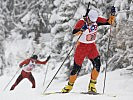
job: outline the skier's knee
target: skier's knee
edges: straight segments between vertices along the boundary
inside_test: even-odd
[[[71,75],[79,74],[81,67],[82,66],[80,66],[74,62],[74,64],[73,68],[71,72]]]
[[[94,69],[95,67],[97,71],[100,72],[101,63],[100,60],[100,56],[96,57],[95,59],[91,60],[94,67]]]

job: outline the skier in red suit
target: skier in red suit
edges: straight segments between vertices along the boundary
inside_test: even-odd
[[[28,59],[25,60],[19,64],[19,67],[22,68],[21,74],[19,76],[16,81],[12,86],[10,90],[14,90],[14,89],[21,81],[22,80],[25,78],[27,78],[32,84],[32,88],[35,88],[35,80],[31,72],[35,67],[36,64],[46,64],[50,58],[50,56],[44,61],[40,61],[38,60],[38,56],[36,55],[34,55]]]
[[[96,81],[99,74],[101,64],[100,61],[100,56],[95,43],[97,32],[97,30],[98,26],[103,25],[110,25],[114,23],[115,16],[114,15],[115,11],[115,7],[112,7],[111,10],[111,16],[107,19],[100,17],[98,17],[98,12],[95,10],[90,10],[87,17],[80,19],[76,24],[72,33],[77,35],[81,34],[81,37],[80,37],[78,42],[76,48],[74,55],[74,65],[72,71],[71,71],[68,84],[62,89],[62,93],[67,93],[71,91],[73,87],[75,81],[79,72],[80,72],[81,67],[85,57],[86,57],[91,61],[93,65],[93,69],[92,69],[90,82],[88,86],[88,92],[92,92],[95,93],[97,92],[96,89],[95,85],[97,81]]]

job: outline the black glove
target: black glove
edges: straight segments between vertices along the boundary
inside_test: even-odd
[[[115,11],[116,13],[115,8],[113,5],[111,8],[111,15],[115,16]]]
[[[82,25],[81,31],[86,31],[84,30],[88,29],[88,27],[85,23],[83,27]]]
[[[47,61],[52,57],[49,55],[46,60]]]

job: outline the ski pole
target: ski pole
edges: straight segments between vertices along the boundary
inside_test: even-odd
[[[48,70],[49,62],[46,68],[45,77],[44,76],[43,86],[44,86],[46,79],[47,74]]]
[[[103,93],[104,95],[106,82],[106,78],[107,74],[106,76],[107,72],[107,68],[109,55],[109,48],[111,40],[110,36],[111,38],[112,28],[112,24],[113,24],[111,19],[110,30],[110,32],[108,40],[107,52],[106,56],[107,56],[105,63],[105,73],[104,80]],[[112,6],[111,11],[111,15],[114,16],[115,16],[116,10],[115,12],[115,8],[116,7]]]
[[[109,37],[108,42],[107,53],[107,57],[105,67],[105,71],[104,80],[103,93],[104,95],[106,82],[107,69],[108,61],[107,63],[109,56],[108,58],[109,54],[109,48],[111,40],[110,35]],[[112,33],[112,29],[110,25],[110,34]]]
[[[19,68],[16,72],[12,78],[8,83],[3,90],[4,92],[6,89],[14,78],[17,74],[21,68]]]
[[[74,49],[75,46],[73,46],[70,50],[68,54],[64,60],[59,68],[55,74],[52,79],[47,86],[43,92],[43,95],[49,87],[52,82],[56,76],[57,74],[60,70],[68,57],[73,49]],[[81,33],[76,42],[77,43],[82,34]],[[80,30],[80,32],[81,32],[81,31]]]
[[[48,63],[46,69],[44,78],[43,83],[43,87],[45,84],[46,78],[48,70],[49,62]],[[52,54],[51,49],[49,55],[50,56]],[[51,47],[52,43],[50,42],[50,49],[52,46]],[[52,41],[51,38],[50,41]],[[51,35],[51,34],[50,33],[50,35]]]

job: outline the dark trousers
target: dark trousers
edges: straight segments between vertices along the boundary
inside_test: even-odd
[[[15,87],[25,78],[27,78],[32,84],[32,88],[35,88],[35,80],[31,72],[25,72],[23,69],[20,75],[19,75],[16,81],[12,86],[10,90],[14,90]]]

